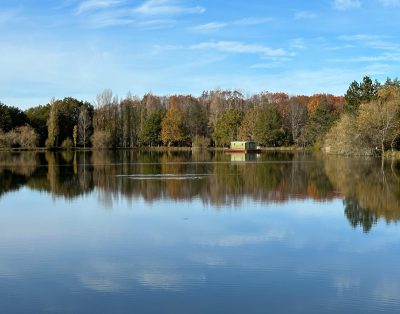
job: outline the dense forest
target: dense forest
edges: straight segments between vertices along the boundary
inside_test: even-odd
[[[232,140],[255,140],[260,146],[267,147],[293,146],[302,147],[313,146],[332,153],[369,155],[382,153],[389,148],[393,150],[399,147],[400,123],[400,81],[388,79],[383,84],[364,76],[362,82],[352,82],[344,96],[336,96],[328,94],[318,94],[311,96],[293,96],[283,93],[262,92],[248,97],[235,90],[216,90],[203,92],[198,98],[188,95],[158,96],[146,93],[141,100],[129,94],[124,98],[115,97],[111,90],[105,90],[98,95],[93,103],[82,101],[69,97],[57,100],[53,99],[49,104],[36,106],[25,111],[0,103],[0,148],[24,148],[45,147],[49,149],[94,148],[123,148],[163,146],[194,147],[227,147]]]

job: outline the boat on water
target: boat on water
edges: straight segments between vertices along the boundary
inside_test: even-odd
[[[243,153],[247,154],[254,153],[259,153],[261,152],[261,148],[257,146],[256,142],[252,141],[235,141],[231,142],[230,147],[224,149],[224,153],[239,153],[243,154]]]

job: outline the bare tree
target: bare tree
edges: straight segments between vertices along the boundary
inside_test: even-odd
[[[299,145],[301,141],[300,140],[301,133],[306,123],[307,119],[307,107],[293,99],[289,102],[289,108],[288,114],[290,126],[291,131],[293,140],[295,143]]]
[[[78,121],[78,143],[86,148],[86,146],[89,142],[89,140],[91,133],[92,127],[92,123],[90,115],[87,106],[81,106]]]

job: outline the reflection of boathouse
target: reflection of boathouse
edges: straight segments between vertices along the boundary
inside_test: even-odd
[[[254,161],[256,161],[258,156],[261,156],[257,154],[255,154],[237,153],[229,155],[231,156],[231,161],[236,162]]]
[[[257,146],[256,142],[252,141],[234,141],[230,143],[230,148],[225,150],[226,153],[257,153],[261,152],[260,148],[258,147]]]

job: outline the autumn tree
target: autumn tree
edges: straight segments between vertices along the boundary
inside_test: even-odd
[[[380,151],[382,155],[386,149],[390,147],[393,151],[396,142],[400,135],[400,88],[394,85],[382,86],[378,91],[376,96],[373,100],[363,103],[359,106],[357,116],[350,113],[344,114],[338,122],[327,135],[325,142],[325,149],[333,153],[350,154],[365,154],[370,155]]]
[[[250,109],[249,109],[245,112],[244,117],[238,131],[238,139],[245,141],[254,140],[255,140],[256,134],[255,122],[260,112],[260,107],[255,107]]]
[[[374,151],[369,147],[365,147],[362,143],[361,137],[357,129],[357,118],[351,114],[345,113],[340,118],[332,127],[326,135],[324,141],[323,149],[326,153],[346,155],[371,155]]]
[[[358,132],[362,133],[364,142],[365,142],[380,148],[381,153],[383,154],[386,148],[389,147],[393,148],[395,141],[400,134],[400,88],[393,86],[381,88],[377,94],[377,99],[361,105],[359,109],[359,115],[357,120],[358,128]]]
[[[184,119],[183,112],[179,109],[172,105],[168,110],[165,116],[162,121],[161,128],[161,138],[164,144],[168,146],[174,145],[178,145],[182,144],[185,140],[184,127],[183,122],[184,124],[183,117]]]
[[[215,90],[211,95],[211,101],[209,107],[209,128],[214,131],[215,130],[218,119],[223,115],[226,109],[226,102],[223,96],[223,92],[219,90]]]
[[[51,108],[50,109],[49,118],[47,122],[48,130],[48,137],[46,141],[46,147],[54,147],[58,146],[59,140],[58,141],[60,130],[60,118],[59,107],[56,102],[53,98],[50,104]]]

